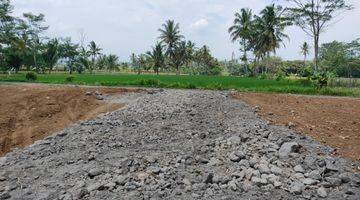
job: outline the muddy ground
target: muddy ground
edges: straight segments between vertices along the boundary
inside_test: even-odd
[[[123,108],[87,121],[75,124],[26,148],[12,151],[0,160],[0,199],[62,199],[66,200],[79,199],[193,199],[292,199],[360,199],[360,174],[353,169],[358,165],[354,161],[333,155],[333,149],[320,143],[285,126],[272,125],[258,116],[258,110],[241,101],[234,99],[230,92],[191,90],[159,90],[149,93],[122,93],[118,95],[106,96],[104,100],[126,105]]]
[[[254,107],[258,106],[260,115],[272,123],[277,125],[292,126],[296,130],[334,148],[334,154],[344,156],[360,162],[360,98],[336,97],[307,96],[301,95],[273,94],[250,93],[238,93],[234,96]]]
[[[100,114],[116,110],[124,105],[99,100],[103,96],[114,94],[119,94],[125,92],[132,92],[128,89],[116,88],[93,88],[57,86],[50,86],[35,84],[18,84],[14,85],[0,85],[0,157],[15,148],[21,148],[27,146],[56,132],[59,131],[72,124],[79,121],[92,119]],[[95,95],[96,92],[103,94],[101,95]]]

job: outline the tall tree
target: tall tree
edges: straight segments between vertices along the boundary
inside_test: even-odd
[[[43,53],[42,52],[42,57],[45,63],[47,68],[49,69],[49,73],[51,73],[54,67],[58,61],[60,57],[59,56],[59,44],[58,39],[54,39],[45,44],[45,49]]]
[[[34,67],[39,71],[37,72],[43,72],[43,69],[40,69],[38,64],[37,61],[37,57],[39,54],[42,41],[42,33],[50,27],[43,25],[44,21],[45,23],[45,18],[44,14],[40,14],[36,15],[32,13],[24,13],[23,15],[24,19],[19,23],[22,23],[21,27],[27,29],[22,31],[27,35],[23,35],[23,37],[27,39],[25,39],[25,44],[27,44],[30,49],[31,52],[33,57],[33,63]]]
[[[152,51],[147,53],[150,57],[153,63],[154,69],[154,70],[158,76],[159,74],[159,69],[163,68],[165,64],[165,57],[163,51],[163,45],[160,43],[158,43],[154,46],[156,47],[152,47]]]
[[[194,59],[195,54],[197,47],[196,49],[196,45],[195,43],[191,41],[187,41],[186,46],[186,58],[185,65],[186,63],[187,67],[191,67],[189,65],[191,64]]]
[[[14,23],[14,19],[11,15],[13,8],[11,4],[10,5],[10,0],[0,0],[0,49],[2,48],[4,44],[10,44],[11,40],[9,40],[13,37]]]
[[[244,71],[247,75],[248,71],[248,60],[247,53],[250,49],[250,45],[251,33],[253,27],[253,23],[252,18],[253,17],[251,9],[241,9],[240,13],[235,13],[235,18],[233,24],[229,29],[228,32],[230,33],[232,42],[240,41],[239,42],[242,47],[241,50],[243,51],[243,55],[241,59],[244,63]]]
[[[139,75],[141,73],[141,69],[139,63],[139,57],[134,53],[132,53],[130,57],[132,68],[138,72]]]
[[[174,66],[176,70],[176,74],[179,75],[180,75],[180,67],[184,65],[186,62],[186,55],[187,57],[186,50],[186,43],[185,41],[181,41],[176,47],[175,45],[173,59],[172,61]]]
[[[147,58],[145,57],[148,57],[144,54],[140,54],[138,57],[138,74],[140,74],[143,68],[144,69],[146,66],[147,62]]]
[[[269,6],[260,12],[260,16],[255,16],[254,29],[252,33],[252,38],[251,40],[252,46],[255,52],[255,55],[261,58],[265,57],[265,56],[269,58],[271,53],[276,53],[276,49],[280,48],[280,44],[284,44],[284,40],[289,38],[284,32],[285,27],[289,26],[291,24],[289,20],[283,16],[284,12],[283,8],[280,6],[276,6],[273,4]],[[265,69],[263,72],[267,70],[265,65]]]
[[[170,58],[171,64],[172,64],[174,68],[176,64],[175,57],[175,50],[183,37],[180,33],[180,31],[179,24],[174,22],[174,20],[167,20],[163,25],[162,24],[163,28],[158,30],[161,34],[159,37],[160,41],[167,45],[166,50],[166,55]]]
[[[70,74],[72,74],[75,69],[76,65],[77,61],[78,63],[79,51],[78,52],[79,45],[77,44],[72,43],[70,38],[68,38],[60,45],[59,50],[59,52],[60,56],[66,60],[66,64],[68,68]]]
[[[111,70],[113,70],[114,71],[118,66],[119,65],[118,60],[119,60],[118,56],[114,55],[115,54],[111,54],[107,56],[107,64],[109,72]]]
[[[309,55],[309,48],[310,48],[307,42],[304,42],[301,47],[301,53],[304,57],[304,64],[305,66],[307,56]]]
[[[324,32],[328,28],[332,21],[334,21],[334,17],[344,11],[352,9],[352,6],[347,4],[345,0],[286,0],[292,3],[292,7],[289,8],[290,13],[296,25],[300,27],[305,33],[313,38],[314,45],[315,63],[315,70],[319,69],[318,68],[319,54],[319,48],[320,34]]]
[[[96,62],[95,62],[98,55],[100,55],[102,50],[94,41],[91,41],[89,45],[88,44],[89,51],[88,51],[90,56],[92,56],[92,66],[90,70],[90,73],[92,73],[93,69],[95,69]]]

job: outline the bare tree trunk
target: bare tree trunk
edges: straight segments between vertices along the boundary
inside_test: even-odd
[[[244,60],[244,70],[245,74],[248,74],[248,69],[247,54],[247,49],[246,42],[244,39],[243,42],[244,46],[243,44],[244,48],[244,58],[243,56]]]
[[[314,41],[314,46],[315,62],[315,71],[319,70],[318,69],[319,59],[319,35],[317,34],[315,34]]]
[[[180,75],[180,73],[179,66],[176,66],[177,71],[176,74],[176,75]]]

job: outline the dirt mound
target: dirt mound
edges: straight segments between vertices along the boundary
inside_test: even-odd
[[[80,120],[86,120],[95,117],[100,114],[115,110],[123,105],[110,103],[103,101],[99,101],[93,93],[96,91],[106,94],[113,94],[132,91],[128,89],[114,88],[90,88],[40,85],[27,85],[22,84],[18,85],[0,85],[0,157],[12,149],[18,147],[24,147],[53,133],[59,131],[73,123]],[[92,95],[86,95],[87,92],[92,93]]]
[[[294,128],[299,131],[314,138],[315,139],[336,149],[335,153],[355,160],[360,161],[360,98],[325,97],[303,96],[294,95],[276,94],[242,93],[234,96],[253,106],[259,106],[261,109],[260,114],[271,122],[278,125],[288,125],[295,126]]]

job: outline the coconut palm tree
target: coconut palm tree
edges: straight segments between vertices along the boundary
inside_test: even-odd
[[[152,47],[152,51],[151,52],[147,52],[147,54],[151,59],[153,63],[154,67],[154,70],[158,76],[159,74],[159,69],[164,67],[165,63],[165,57],[163,51],[163,47],[162,43],[158,43],[154,46],[156,47]]]
[[[277,7],[273,4],[269,6],[268,6],[263,10],[261,12],[261,18],[258,18],[259,22],[260,37],[260,43],[263,43],[263,47],[265,51],[268,51],[265,53],[272,53],[270,52],[276,53],[276,49],[279,48],[281,43],[284,44],[284,39],[289,39],[288,34],[287,36],[284,32],[285,27],[290,25],[290,23],[287,19],[282,16],[283,12],[283,8],[279,6]]]
[[[138,66],[139,64],[138,69],[138,74],[140,74],[142,69],[144,69],[146,67],[147,61],[146,56],[147,58],[146,54],[140,54],[138,57]]]
[[[289,20],[282,16],[284,11],[280,6],[277,7],[273,4],[261,11],[261,16],[255,16],[254,29],[252,33],[252,37],[251,42],[255,53],[257,57],[262,58],[266,56],[270,57],[271,52],[272,53],[276,54],[276,49],[280,48],[280,44],[284,44],[284,39],[289,39],[288,35],[284,34],[284,29],[291,24]],[[266,66],[265,69],[266,72]]]
[[[251,49],[249,44],[251,37],[251,32],[253,27],[253,23],[252,18],[253,17],[251,9],[241,9],[241,13],[235,13],[235,18],[233,24],[228,30],[230,34],[232,42],[234,42],[239,41],[239,42],[242,47],[243,55],[241,59],[244,63],[244,72],[247,73],[248,71],[248,66],[247,62],[248,60],[247,55],[247,51]]]
[[[107,59],[107,66],[109,71],[111,70],[115,70],[118,65],[118,58],[119,60],[118,56],[111,54],[109,56],[108,54],[106,61]]]
[[[173,61],[172,61],[174,66],[176,70],[177,75],[180,75],[180,67],[184,65],[186,62],[186,58],[187,54],[186,50],[186,43],[187,42],[183,41],[176,46],[175,46],[174,50]]]
[[[131,65],[133,69],[138,71],[138,74],[140,74],[140,72],[141,72],[139,68],[140,68],[139,65],[139,61],[138,56],[134,53],[132,53],[130,57],[131,63]]]
[[[43,53],[42,54],[43,59],[49,69],[49,73],[51,73],[54,67],[60,58],[59,55],[59,43],[58,39],[54,39],[45,44],[45,49]]]
[[[194,42],[190,41],[189,40],[186,44],[186,59],[185,63],[189,68],[189,66],[192,62],[194,60],[194,56],[197,48],[196,49],[196,44]]]
[[[179,44],[179,43],[183,37],[180,33],[180,31],[179,24],[174,22],[174,20],[168,20],[161,26],[164,28],[158,30],[161,34],[159,37],[160,40],[165,44],[166,44],[166,55],[169,57],[172,64],[175,67],[174,59],[175,49]]]
[[[93,41],[92,40],[88,46],[89,47],[89,51],[88,51],[90,56],[92,56],[92,69],[90,69],[91,74],[92,72],[92,71],[95,67],[95,65],[96,57],[101,54],[102,49]]]
[[[301,53],[304,57],[304,66],[306,62],[307,55],[309,55],[309,48],[310,48],[307,42],[304,42],[301,47]]]

